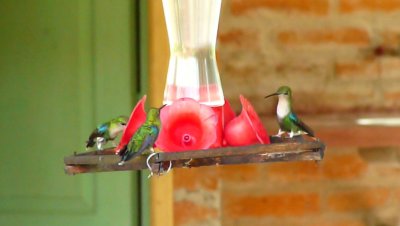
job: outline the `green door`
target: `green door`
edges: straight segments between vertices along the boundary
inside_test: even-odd
[[[136,48],[134,40],[136,29],[133,21],[136,2],[126,0],[0,0],[0,154],[0,226],[92,226],[113,225],[124,226],[139,225],[138,174],[130,172],[121,172],[67,176],[63,170],[63,157],[84,149],[85,140],[96,124],[120,114],[129,115],[135,101],[138,97],[135,83],[137,66],[135,62]]]

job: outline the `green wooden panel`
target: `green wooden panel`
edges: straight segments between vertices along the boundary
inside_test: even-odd
[[[130,0],[104,0],[100,1],[80,0],[0,0],[0,116],[3,120],[0,124],[0,142],[3,146],[0,155],[0,225],[59,225],[137,225],[138,220],[137,187],[138,175],[131,173],[113,173],[66,176],[63,171],[63,157],[70,154],[75,150],[83,150],[85,140],[95,125],[116,115],[123,114],[129,115],[135,95],[134,72],[135,66],[132,56],[136,46],[131,40],[136,28],[131,24],[135,6]]]

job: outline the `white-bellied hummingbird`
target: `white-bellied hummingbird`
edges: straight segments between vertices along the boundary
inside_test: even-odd
[[[264,97],[267,98],[273,96],[278,96],[279,98],[276,112],[278,121],[280,128],[277,136],[281,137],[282,133],[289,133],[290,138],[297,135],[306,134],[314,138],[314,133],[311,128],[301,121],[296,114],[292,111],[292,92],[289,86],[282,86],[274,93]]]
[[[107,142],[111,140],[114,140],[118,135],[120,133],[123,131],[126,125],[128,118],[125,116],[119,116],[107,122],[101,124],[96,128],[93,131],[90,135],[86,143],[86,148],[94,147],[95,143],[98,150],[102,150],[102,146]]]

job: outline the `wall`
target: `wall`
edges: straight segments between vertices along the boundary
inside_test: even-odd
[[[400,104],[400,60],[399,56],[400,30],[400,0],[223,0],[218,40],[218,63],[225,95],[231,102],[236,111],[240,111],[239,94],[247,96],[263,119],[264,125],[268,128],[276,128],[276,123],[267,116],[274,114],[276,101],[263,99],[265,95],[273,92],[281,85],[286,84],[292,87],[295,97],[294,107],[299,115],[328,114],[339,115],[367,112],[396,112]],[[361,136],[360,142],[339,147],[334,144],[336,139],[347,139],[328,136],[328,148],[324,159],[321,163],[307,162],[281,163],[256,165],[226,166],[174,170],[174,225],[254,225],[294,226],[298,225],[339,226],[399,225],[400,207],[400,149],[391,145],[361,145],[367,138]],[[366,135],[373,138],[372,129]],[[270,134],[277,131],[270,129]]]
[[[274,91],[282,84],[288,84],[293,88],[297,102],[296,108],[298,112],[320,112],[366,110],[393,110],[400,106],[399,79],[400,60],[399,56],[400,30],[398,23],[400,16],[400,1],[392,0],[311,0],[299,1],[269,0],[225,0],[223,5],[219,33],[219,66],[224,87],[235,87],[235,89],[225,89],[225,95],[234,101],[239,93],[251,97],[259,112],[272,113],[272,101],[264,102],[263,96]]]
[[[307,162],[279,163],[259,165],[249,165],[214,167],[175,170],[174,175],[175,215],[174,213],[175,225],[246,225],[303,226],[307,225],[324,226],[358,226],[399,225],[400,207],[400,178],[399,150],[394,148],[369,149],[343,148],[328,150],[324,159],[321,163]]]

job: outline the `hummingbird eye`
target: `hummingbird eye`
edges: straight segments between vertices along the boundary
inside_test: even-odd
[[[127,124],[125,123],[121,123],[121,125],[125,126]]]

